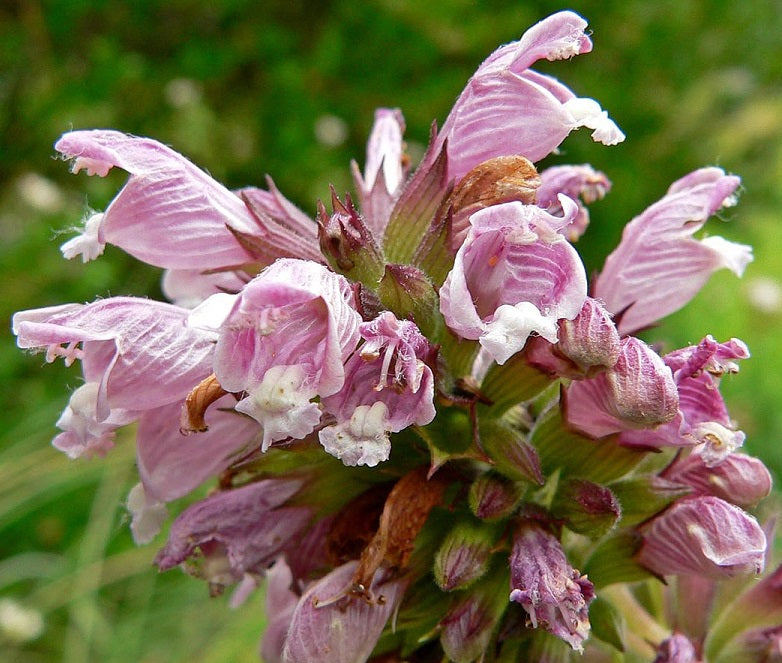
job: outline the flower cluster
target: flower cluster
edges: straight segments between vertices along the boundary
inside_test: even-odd
[[[592,50],[584,19],[570,11],[550,16],[492,54],[474,74],[413,172],[405,152],[401,111],[377,110],[363,172],[353,163],[356,199],[334,193],[312,218],[286,199],[269,179],[267,188],[229,191],[164,144],[107,130],[67,132],[54,146],[78,170],[103,177],[115,166],[129,172],[128,182],[104,212],[88,217],[82,233],[62,246],[64,256],[95,259],[109,242],[165,272],[162,287],[171,304],[124,296],[22,312],[12,320],[19,346],[81,364],[84,379],[61,416],[54,445],[73,458],[109,453],[117,429],[135,422],[140,482],[127,498],[136,542],[151,542],[168,517],[166,505],[212,480],[213,490],[178,514],[155,561],[161,570],[179,567],[207,581],[214,595],[235,584],[232,602],[242,602],[265,577],[268,624],[262,643],[262,658],[271,662],[564,660],[585,649],[592,660],[609,660],[637,646],[660,661],[695,661],[722,646],[737,656],[779,642],[779,606],[754,632],[731,623],[716,628],[623,631],[639,601],[627,583],[677,578],[706,596],[722,578],[763,573],[768,536],[748,510],[771,491],[770,474],[759,460],[739,452],[744,436],[729,416],[718,385],[749,353],[742,341],[712,339],[663,354],[633,335],[689,302],[714,271],[725,266],[739,275],[752,257],[750,247],[696,234],[711,215],[734,202],[740,179],[712,166],[675,181],[664,196],[628,224],[619,245],[590,284],[575,244],[589,224],[588,205],[610,191],[608,177],[587,165],[535,167],[580,126],[608,146],[625,137],[597,102],[530,68],[537,61],[567,59]],[[741,598],[755,613],[776,587],[778,571]]]

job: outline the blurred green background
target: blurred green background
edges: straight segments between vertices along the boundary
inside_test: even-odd
[[[7,323],[13,311],[110,295],[159,293],[159,273],[110,248],[100,260],[86,265],[63,260],[57,248],[88,208],[103,209],[125,179],[121,172],[103,179],[69,175],[67,165],[53,158],[52,143],[68,129],[106,127],[155,138],[174,147],[232,188],[262,183],[269,172],[283,192],[310,213],[332,182],[340,192],[350,188],[347,165],[351,157],[363,162],[365,140],[377,106],[398,106],[404,111],[412,151],[424,146],[432,119],[443,121],[453,101],[484,56],[545,16],[567,6],[547,1],[390,0],[158,1],[21,0],[0,5],[0,308]],[[780,2],[594,0],[569,5],[589,20],[595,46],[593,54],[538,67],[568,83],[579,95],[596,97],[628,135],[626,143],[609,149],[592,143],[585,131],[572,135],[551,163],[591,163],[611,177],[615,190],[592,208],[592,227],[579,245],[590,271],[597,270],[620,236],[622,225],[662,195],[670,182],[700,166],[716,164],[745,178],[740,204],[708,224],[707,231],[755,246],[756,259],[742,281],[720,272],[691,305],[645,336],[668,349],[697,341],[709,332],[722,341],[734,335],[747,340],[754,357],[723,385],[733,415],[748,434],[747,450],[765,459],[778,478],[782,473],[782,411],[780,407],[782,279],[778,222],[782,199],[782,10]],[[138,549],[132,545],[122,504],[134,480],[132,442],[121,444],[104,460],[72,462],[49,446],[56,420],[79,373],[18,351],[8,331],[0,342],[3,406],[0,410],[0,660],[87,662],[254,661],[263,618],[260,596],[233,612],[224,598],[208,600],[206,586],[175,571],[160,575],[150,567],[157,544]]]

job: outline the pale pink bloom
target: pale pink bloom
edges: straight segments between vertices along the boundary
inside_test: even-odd
[[[372,652],[386,624],[401,602],[407,583],[404,579],[389,577],[388,571],[381,569],[376,572],[370,587],[372,594],[383,599],[372,602],[348,596],[334,602],[329,601],[344,592],[345,588],[350,586],[357,562],[347,562],[310,586],[301,597],[294,611],[285,642],[282,660],[286,663],[365,663]]]
[[[62,356],[68,365],[80,359],[86,384],[75,392],[59,423],[65,432],[54,440],[54,444],[73,457],[88,453],[104,453],[110,446],[114,429],[135,419],[142,412],[182,400],[194,386],[210,373],[215,337],[215,333],[186,326],[188,310],[168,304],[139,298],[117,297],[82,305],[74,304],[19,312],[14,316],[13,325],[19,347],[46,350],[48,362]]]
[[[214,402],[205,413],[206,431],[185,435],[180,430],[180,418],[183,402],[178,401],[141,414],[136,435],[138,471],[147,495],[163,502],[168,502],[188,494],[209,478],[218,474],[230,465],[241,451],[259,442],[261,431],[256,421],[233,410],[236,400],[232,395],[226,395]]]
[[[714,496],[701,496],[682,499],[641,527],[643,544],[638,555],[639,562],[658,576],[695,574],[715,579],[742,574],[761,574],[764,567],[767,542],[765,533],[755,519],[738,507]]]
[[[604,197],[611,187],[611,183],[603,172],[594,170],[589,164],[553,166],[540,172],[541,184],[537,191],[537,204],[554,215],[560,215],[562,211],[558,196],[560,192],[579,203],[579,213],[567,228],[562,231],[569,241],[574,242],[584,233],[589,223],[589,212],[586,206]]]
[[[526,31],[521,39],[499,48],[482,63],[455,103],[439,134],[435,156],[447,139],[448,175],[458,180],[478,164],[497,156],[519,154],[536,163],[555,150],[572,130],[583,126],[593,129],[592,137],[597,141],[610,145],[623,141],[624,135],[595,100],[578,97],[568,88],[553,78],[532,71],[528,68],[540,59],[554,60],[563,59],[591,51],[593,45],[585,32],[587,22],[571,11],[562,11],[546,18]]]
[[[313,262],[281,258],[247,285],[235,299],[221,326],[215,352],[214,372],[221,386],[229,392],[248,394],[235,406],[237,410],[255,418],[263,427],[263,450],[273,442],[290,437],[302,438],[314,430],[320,419],[320,408],[310,399],[329,396],[342,388],[345,376],[344,363],[358,344],[360,316],[354,307],[354,294],[346,279]]]
[[[532,339],[525,353],[526,361],[537,368],[553,376],[579,379],[590,376],[603,370],[613,368],[620,356],[621,340],[611,317],[599,301],[587,297],[578,315],[571,320],[560,320],[559,325],[558,343],[552,344],[541,337]]]
[[[375,118],[366,149],[366,160],[363,177],[354,161],[350,164],[355,185],[358,192],[361,211],[367,225],[376,237],[381,239],[395,202],[407,176],[408,168],[404,160],[404,148],[403,137],[405,126],[403,115],[399,109],[380,108],[375,111]]]
[[[671,370],[649,346],[634,337],[625,337],[620,344],[619,356],[613,367],[591,378],[572,382],[564,393],[566,418],[570,425],[591,437],[598,438],[623,431],[656,427],[663,424],[680,419],[678,394]]]
[[[566,215],[557,218],[536,206],[513,202],[488,207],[472,215],[468,235],[456,254],[453,267],[440,290],[440,309],[449,327],[460,337],[477,340],[495,361],[501,364],[522,348],[531,334],[538,334],[553,343],[557,341],[557,320],[575,318],[586,299],[586,274],[579,255],[558,231],[568,224],[578,212],[577,204],[562,195],[561,200]]]
[[[525,521],[519,525],[514,535],[512,552],[510,557],[511,587],[510,600],[518,602],[527,612],[533,628],[540,627],[565,641],[576,651],[583,651],[582,642],[588,637],[590,629],[588,606],[595,597],[593,584],[569,564],[560,542],[556,537],[541,526],[530,521]]]
[[[67,259],[81,254],[86,261],[101,254],[106,243],[113,243],[146,263],[171,269],[210,269],[232,267],[259,260],[267,264],[278,256],[291,255],[318,260],[316,228],[312,222],[307,226],[303,215],[274,188],[268,192],[251,189],[244,190],[241,197],[224,187],[175,151],[152,139],[136,137],[109,130],[80,130],[64,134],[55,145],[56,150],[73,161],[73,173],[84,169],[91,175],[106,176],[114,166],[126,170],[130,176],[126,184],[104,212],[89,217],[82,234],[64,244],[62,250]]]
[[[360,330],[364,343],[348,360],[345,367],[345,383],[340,391],[321,400],[325,410],[336,417],[337,423],[319,431],[319,438],[326,451],[340,459],[347,465],[374,465],[388,459],[390,451],[389,433],[400,431],[413,424],[422,425],[430,423],[435,416],[434,399],[434,379],[432,371],[423,361],[430,353],[429,343],[412,321],[398,320],[391,312],[385,311],[372,321],[361,325]]]
[[[751,247],[729,242],[719,236],[696,240],[692,235],[702,228],[707,219],[721,208],[735,203],[734,194],[740,183],[739,177],[727,175],[719,168],[702,168],[673,183],[664,197],[625,226],[619,246],[608,256],[604,268],[594,284],[594,296],[602,300],[610,312],[619,317],[618,327],[621,334],[630,333],[648,326],[685,305],[703,286],[714,271],[724,267],[740,276],[752,258]]]
[[[310,507],[289,506],[285,504],[301,487],[301,481],[294,479],[265,479],[238,488],[217,493],[191,505],[180,514],[171,526],[167,545],[156,555],[155,562],[162,571],[183,563],[198,551],[199,557],[198,573],[218,589],[237,582],[248,572],[261,573],[273,562],[288,543],[302,534],[312,515]]]

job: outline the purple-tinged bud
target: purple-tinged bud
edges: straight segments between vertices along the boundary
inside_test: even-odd
[[[383,272],[384,261],[381,250],[374,236],[354,206],[348,195],[343,204],[332,188],[332,206],[333,212],[330,216],[321,202],[318,207],[319,237],[321,249],[331,265],[336,271],[356,281],[364,283],[370,287],[375,287]]]
[[[662,642],[657,648],[654,663],[699,663],[700,659],[697,655],[694,645],[685,635],[678,633],[674,633],[673,635]]]
[[[496,539],[494,528],[475,522],[463,521],[457,524],[446,536],[435,555],[433,572],[435,580],[440,588],[445,591],[451,591],[468,587],[486,573],[492,548]]]
[[[681,483],[691,487],[695,494],[716,496],[740,507],[751,507],[770,494],[772,486],[772,479],[768,470],[761,460],[744,454],[731,453],[715,465],[710,465],[706,463],[700,447],[696,447],[690,455],[672,465],[664,474],[667,479]]]
[[[370,602],[344,593],[349,588],[357,563],[349,562],[339,567],[309,587],[299,601],[292,616],[283,651],[283,663],[364,663],[370,656],[389,618],[397,609],[402,599],[407,583],[404,579],[389,578],[387,571],[377,570],[369,590],[378,600]]]
[[[382,237],[389,219],[393,206],[406,179],[409,168],[409,158],[404,152],[403,136],[405,128],[404,117],[399,109],[378,108],[375,112],[374,122],[367,145],[365,166],[363,177],[356,162],[351,162],[351,169],[361,208],[367,223],[376,237]]]
[[[572,320],[563,320],[560,324],[558,350],[586,373],[590,368],[597,367],[612,368],[620,358],[621,345],[620,338],[610,315],[599,301],[589,297],[585,301],[579,314]]]
[[[569,564],[558,538],[539,525],[531,521],[522,521],[515,532],[510,560],[511,574],[511,589],[510,600],[520,603],[527,612],[533,628],[541,627],[566,642],[576,651],[583,651],[582,642],[587,638],[590,629],[588,606],[595,596],[592,583]]]
[[[564,519],[566,526],[573,531],[593,539],[600,538],[615,526],[622,514],[622,510],[616,497],[610,489],[595,483],[579,479],[572,479],[562,482],[554,498],[551,509],[553,514],[558,518]]]
[[[440,641],[447,658],[456,663],[470,663],[482,659],[500,620],[508,605],[505,599],[503,589],[507,580],[507,574],[492,572],[487,578],[454,602],[440,624],[442,629]]]
[[[492,472],[485,472],[475,479],[471,485],[468,496],[470,508],[474,515],[483,520],[495,520],[507,517],[515,510],[522,496],[522,490],[519,484],[499,474]]]
[[[552,344],[541,337],[532,339],[525,353],[528,362],[539,369],[551,375],[581,379],[614,366],[619,358],[621,344],[619,335],[610,315],[597,300],[587,297],[578,315],[572,320],[562,320],[559,324],[558,343]]]
[[[534,446],[527,441],[521,433],[509,427],[497,422],[488,420],[481,423],[480,430],[481,445],[486,454],[494,461],[496,471],[513,480],[523,480],[543,485],[544,479],[538,454]]]
[[[568,422],[578,430],[592,437],[597,438],[626,430],[650,428],[672,421],[677,417],[679,409],[678,392],[671,371],[657,354],[643,342],[633,337],[625,337],[621,342],[619,358],[613,368],[590,379],[573,382],[566,391],[566,409]]]
[[[643,543],[637,557],[641,564],[659,576],[696,574],[716,579],[743,574],[760,574],[764,568],[767,543],[765,533],[754,518],[739,508],[719,498],[708,496],[681,499],[641,528]]]
[[[199,565],[188,569],[210,581],[214,591],[239,580],[246,571],[263,571],[279,554],[292,539],[300,536],[310,519],[312,512],[310,508],[283,506],[301,487],[301,481],[268,479],[239,488],[215,494],[190,506],[178,516],[171,527],[167,544],[156,556],[155,562],[161,570],[167,570],[184,562],[200,550],[201,557],[195,560]]]

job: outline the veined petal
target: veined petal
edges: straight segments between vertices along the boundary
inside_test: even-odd
[[[534,162],[551,153],[573,129],[582,126],[594,128],[594,139],[612,144],[625,138],[622,133],[593,100],[578,99],[569,89],[552,78],[538,74],[527,68],[539,59],[553,60],[567,58],[590,51],[593,45],[585,32],[586,21],[573,12],[565,11],[550,16],[529,29],[520,40],[501,47],[486,59],[470,80],[446,120],[438,137],[438,147],[448,141],[449,175],[458,179],[478,164],[497,156],[519,154]]]
[[[19,347],[47,350],[47,360],[52,361],[58,356],[63,356],[67,363],[80,358],[86,381],[100,383],[97,405],[98,420],[108,417],[110,409],[145,410],[181,399],[211,371],[211,360],[215,334],[186,326],[188,310],[168,304],[139,298],[117,297],[98,301],[85,305],[68,305],[20,312],[15,315],[13,325]]]
[[[619,246],[608,256],[605,265],[594,286],[595,297],[603,300],[608,310],[615,314],[623,313],[618,325],[620,333],[629,333],[647,326],[682,307],[699,291],[714,271],[727,266],[739,276],[751,258],[751,247],[731,243],[719,238],[696,240],[691,236],[721,207],[735,203],[734,193],[740,182],[739,178],[727,175],[719,168],[704,168],[689,174],[671,186],[666,196],[643,212],[626,226]]]
[[[137,433],[137,464],[140,477],[147,495],[162,502],[168,502],[188,494],[206,480],[227,468],[241,450],[247,447],[261,433],[255,421],[233,411],[234,397],[229,395],[217,401],[206,413],[207,430],[196,434],[184,435],[180,429],[180,417],[182,403],[178,401],[144,413],[140,418]]]
[[[130,173],[130,179],[100,218],[91,217],[82,239],[64,244],[63,251],[71,257],[80,253],[87,259],[99,252],[97,247],[107,243],[115,244],[139,259],[160,267],[186,269],[195,266],[205,269],[237,265],[248,261],[249,255],[240,245],[228,228],[247,233],[257,232],[257,225],[242,200],[176,152],[154,140],[129,136],[118,131],[93,130],[68,132],[55,143],[55,149],[73,161],[73,173],[85,168],[90,175],[104,176],[115,166]]]
[[[681,499],[642,528],[643,544],[638,556],[641,563],[658,575],[679,574],[694,574],[716,579],[742,574],[760,574],[764,568],[767,543],[765,533],[754,518],[739,508],[715,497],[706,496]]]
[[[565,217],[555,217],[536,206],[513,202],[492,206],[475,213],[470,219],[471,228],[455,258],[453,267],[440,290],[440,309],[449,327],[463,338],[487,340],[480,343],[499,361],[504,361],[523,346],[531,333],[538,333],[552,342],[556,342],[556,320],[572,319],[579,313],[586,298],[586,277],[584,267],[576,251],[557,231],[565,226],[579,212],[576,203],[561,195]]]
[[[405,164],[403,136],[405,128],[404,117],[399,109],[380,108],[375,111],[375,118],[367,146],[365,167],[363,177],[354,161],[351,165],[353,177],[358,193],[362,214],[368,226],[376,237],[382,237],[392,209],[407,174],[407,168]]]
[[[383,570],[376,571],[371,587],[371,593],[384,596],[384,600],[370,603],[361,599],[348,597],[336,603],[321,605],[349,587],[356,567],[356,562],[349,562],[339,567],[309,587],[300,599],[292,617],[285,644],[283,656],[284,663],[364,663],[368,659],[388,620],[400,604],[407,582],[401,579],[386,579],[387,572]]]

